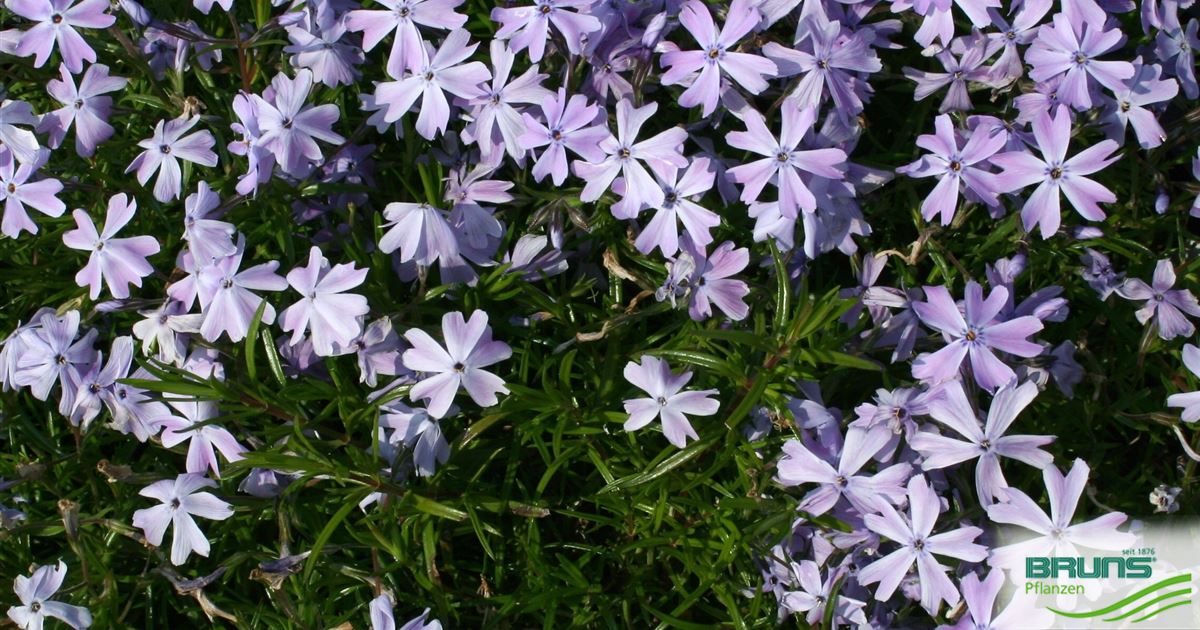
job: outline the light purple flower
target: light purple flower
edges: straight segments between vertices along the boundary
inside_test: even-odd
[[[1197,32],[1200,28],[1200,19],[1194,18],[1188,21],[1185,27],[1181,22],[1177,11],[1169,11],[1165,17],[1163,26],[1156,38],[1155,54],[1159,61],[1165,64],[1174,59],[1173,73],[1181,84],[1188,99],[1200,99],[1200,87],[1195,76],[1195,51],[1200,49],[1200,37]]]
[[[1002,570],[991,570],[986,579],[981,581],[976,573],[969,573],[960,582],[963,597],[967,610],[956,623],[938,626],[937,630],[1025,630],[1029,628],[1052,627],[1055,619],[1049,610],[1031,605],[1019,596],[1012,596],[1008,606],[998,613],[995,609],[997,599],[1006,581]]]
[[[914,362],[912,371],[914,377],[930,383],[937,383],[951,379],[957,374],[964,359],[969,359],[974,378],[982,388],[993,391],[1015,379],[1015,372],[995,355],[993,350],[999,350],[1023,357],[1037,356],[1042,350],[1041,346],[1027,338],[1043,329],[1043,324],[1037,317],[1023,316],[1000,322],[995,319],[1007,301],[1008,291],[1002,286],[993,288],[985,301],[982,288],[977,282],[969,281],[965,291],[965,317],[944,286],[925,286],[926,301],[916,303],[912,306],[923,322],[942,333],[948,345],[933,353],[921,355]]]
[[[814,627],[819,625],[824,616],[835,586],[846,574],[845,567],[831,568],[823,581],[821,577],[821,570],[818,564],[811,560],[805,560],[798,563],[791,562],[792,571],[800,588],[785,593],[781,600],[781,606],[791,613],[805,613],[804,619],[807,624]],[[843,622],[860,626],[867,625],[867,620],[863,610],[865,602],[845,596],[844,591],[839,591],[836,599],[834,615],[838,625]]]
[[[1079,272],[1087,282],[1098,295],[1101,300],[1105,299],[1119,287],[1124,281],[1124,273],[1116,273],[1107,255],[1088,247],[1080,257],[1080,261],[1084,266]]]
[[[992,24],[998,31],[985,34],[993,45],[999,44],[1003,47],[1001,54],[990,68],[987,83],[997,87],[1002,87],[1022,77],[1025,71],[1020,52],[1020,47],[1028,45],[1036,36],[1043,19],[1053,4],[1053,0],[1024,0],[1010,22],[996,9],[989,9]]]
[[[698,0],[686,0],[680,11],[678,20],[701,46],[701,50],[672,50],[661,55],[661,65],[668,70],[661,77],[662,85],[676,85],[690,80],[690,84],[679,98],[679,105],[688,108],[702,105],[702,116],[707,117],[716,109],[720,97],[722,78],[731,79],[752,94],[758,94],[768,87],[767,79],[773,78],[777,72],[776,64],[769,59],[756,55],[735,51],[736,44],[758,24],[762,17],[752,0],[735,0],[728,6],[725,26],[718,32],[706,4]]]
[[[0,145],[8,148],[14,155],[18,162],[24,163],[35,161],[43,157],[38,140],[32,131],[19,127],[18,125],[34,127],[39,124],[39,118],[33,112],[31,107],[27,102],[11,100],[0,100]]]
[[[263,299],[251,291],[281,291],[288,287],[287,281],[275,273],[279,265],[278,261],[271,261],[239,271],[245,248],[244,236],[238,240],[236,253],[223,259],[213,265],[202,269],[197,287],[204,316],[200,331],[204,339],[214,342],[225,332],[234,343],[242,340],[248,331],[252,320]],[[275,309],[268,303],[264,308],[261,322],[269,325],[275,321]]]
[[[1042,239],[1048,239],[1057,231],[1061,223],[1060,192],[1064,195],[1079,214],[1088,220],[1103,221],[1106,215],[1098,204],[1116,202],[1116,196],[1108,188],[1085,176],[1098,172],[1117,160],[1118,156],[1112,155],[1118,148],[1118,144],[1108,139],[1095,144],[1066,160],[1072,125],[1071,115],[1066,106],[1060,105],[1053,117],[1047,112],[1034,119],[1032,126],[1038,149],[1042,155],[1040,159],[1025,151],[1012,151],[995,155],[990,161],[1005,170],[997,176],[997,185],[1004,191],[1015,192],[1033,184],[1039,184],[1025,201],[1021,211],[1022,224],[1027,232],[1039,225]]]
[[[175,300],[167,299],[157,309],[138,312],[146,318],[133,324],[132,329],[134,336],[142,341],[141,348],[144,355],[150,356],[152,350],[156,350],[155,357],[165,363],[181,366],[187,353],[187,334],[198,333],[203,316],[199,314],[188,314],[183,304]]]
[[[377,378],[379,374],[394,376],[406,373],[401,357],[402,352],[406,347],[394,329],[390,318],[382,317],[368,324],[361,335],[348,345],[343,347],[335,347],[335,354],[355,353],[360,373],[360,381],[371,387],[377,386]]]
[[[9,607],[6,614],[19,628],[31,630],[41,630],[46,617],[56,618],[75,629],[89,628],[93,622],[92,616],[87,608],[50,600],[61,587],[66,575],[67,565],[59,559],[56,566],[38,566],[29,577],[19,575],[15,578],[13,589],[21,605]]]
[[[736,182],[743,185],[741,201],[750,203],[758,200],[764,187],[770,182],[779,189],[779,209],[783,216],[790,219],[797,218],[801,210],[811,213],[817,208],[816,199],[802,176],[809,174],[836,180],[842,179],[846,170],[846,153],[840,149],[830,148],[807,150],[799,149],[806,133],[811,129],[816,115],[815,109],[786,106],[782,109],[782,132],[778,139],[769,130],[762,115],[752,109],[745,110],[743,118],[747,130],[727,133],[726,140],[730,146],[764,156],[758,160],[729,169],[728,174]]]
[[[843,497],[860,514],[878,513],[877,503],[883,500],[898,504],[905,500],[906,492],[903,484],[911,474],[911,466],[906,463],[899,463],[871,475],[863,474],[862,468],[886,446],[894,435],[886,427],[878,426],[871,429],[852,427],[848,428],[836,467],[814,454],[797,439],[788,440],[782,447],[784,455],[778,463],[776,480],[782,485],[819,484],[816,488],[810,490],[796,508],[813,516],[822,515],[834,508]]]
[[[515,52],[528,49],[530,60],[536,64],[543,58],[547,41],[550,37],[550,24],[560,32],[570,54],[578,56],[582,51],[585,35],[602,29],[602,24],[596,17],[569,10],[592,7],[592,0],[536,0],[535,5],[514,7],[497,7],[492,9],[490,18],[501,25],[494,36],[499,39],[508,39],[510,48]]]
[[[122,336],[113,340],[112,349],[107,362],[102,365],[100,357],[92,363],[86,373],[80,375],[79,382],[68,418],[73,426],[81,426],[86,430],[98,415],[103,404],[112,398],[112,391],[118,379],[127,378],[132,359],[133,349],[132,337]]]
[[[949,86],[947,93],[939,107],[939,114],[951,111],[970,111],[972,107],[967,86],[967,81],[982,82],[988,80],[990,69],[982,66],[989,53],[987,42],[981,37],[965,38],[964,49],[957,59],[949,48],[940,52],[935,56],[944,68],[946,72],[929,72],[907,67],[903,69],[903,75],[917,83],[914,95],[914,100],[921,101],[943,88]]]
[[[988,160],[1005,146],[1009,134],[978,126],[968,134],[965,145],[961,147],[950,116],[943,114],[935,119],[935,134],[923,134],[917,138],[916,145],[931,152],[912,163],[897,169],[897,172],[916,178],[938,177],[938,183],[921,204],[921,214],[927,222],[940,214],[942,226],[949,225],[955,215],[962,186],[989,206],[998,205],[996,176],[985,169]]]
[[[1059,76],[1064,77],[1058,89],[1060,101],[1080,110],[1092,108],[1093,80],[1111,90],[1120,90],[1122,81],[1133,77],[1134,69],[1129,61],[1104,61],[1096,58],[1118,48],[1126,40],[1119,28],[1105,30],[1103,22],[1071,21],[1066,13],[1058,13],[1053,16],[1053,25],[1041,26],[1024,59],[1033,67],[1029,75],[1034,81],[1043,82]]]
[[[520,140],[527,131],[527,125],[516,106],[526,104],[540,104],[554,97],[553,93],[540,85],[549,75],[540,74],[536,63],[518,77],[510,78],[515,55],[502,41],[492,40],[490,47],[490,55],[493,66],[491,84],[483,86],[482,93],[468,102],[475,108],[474,118],[463,133],[478,145],[484,162],[488,162],[500,152],[506,151],[511,158],[520,159],[526,151]],[[562,170],[565,176],[566,163],[564,158]]]
[[[142,529],[147,541],[152,545],[161,546],[168,526],[174,526],[170,560],[175,566],[182,565],[193,552],[205,557],[209,556],[210,544],[194,520],[193,516],[214,520],[225,520],[234,514],[230,504],[207,492],[197,492],[200,488],[218,486],[215,482],[201,475],[188,473],[179,475],[175,480],[162,480],[151,484],[140,491],[140,495],[161,501],[160,505],[136,511],[133,516],[133,526]]]
[[[105,12],[109,7],[109,0],[81,0],[77,3],[73,0],[7,0],[7,8],[14,13],[38,24],[23,33],[15,51],[18,56],[35,56],[34,66],[40,68],[45,64],[56,45],[66,67],[73,74],[82,71],[84,61],[96,62],[96,54],[75,28],[105,29],[115,23],[115,18]]]
[[[211,470],[213,477],[220,478],[220,468],[216,453],[220,452],[228,462],[239,461],[246,450],[229,431],[213,421],[218,417],[218,406],[214,401],[169,399],[167,403],[181,415],[171,415],[161,420],[159,424],[163,430],[161,436],[163,446],[170,448],[188,441],[185,470],[190,473],[204,474],[206,470]]]
[[[137,201],[121,193],[110,198],[103,230],[98,233],[91,217],[79,208],[72,213],[78,228],[63,234],[63,241],[69,248],[90,252],[88,263],[74,276],[79,287],[90,287],[90,296],[94,301],[100,294],[102,284],[106,285],[113,296],[120,299],[129,297],[129,285],[141,287],[143,278],[153,273],[153,266],[145,259],[161,250],[155,237],[146,235],[115,239],[116,234],[134,217],[137,209]]]
[[[230,125],[231,130],[241,135],[241,139],[231,141],[227,147],[231,154],[248,157],[247,171],[238,182],[236,189],[239,194],[250,195],[256,193],[259,185],[268,182],[271,178],[275,163],[274,154],[263,145],[261,138],[263,132],[259,126],[257,110],[251,97],[242,91],[233,97],[232,108],[239,121]]]
[[[749,309],[744,300],[750,291],[747,282],[731,277],[745,269],[749,262],[749,249],[736,247],[733,242],[727,241],[716,247],[711,254],[707,254],[704,247],[695,246],[686,234],[681,241],[683,252],[681,259],[690,258],[690,280],[689,316],[695,321],[703,321],[712,316],[714,303],[730,320],[741,321],[749,315]],[[678,260],[671,266],[673,274],[675,265],[680,264]]]
[[[651,169],[663,191],[663,202],[651,205],[656,211],[653,217],[635,241],[635,247],[645,255],[659,247],[664,256],[674,256],[679,249],[679,227],[681,223],[693,243],[699,248],[703,248],[713,241],[709,231],[720,224],[720,216],[688,198],[700,196],[712,188],[715,174],[707,158],[697,157],[680,176],[680,170],[670,165]]]
[[[798,108],[820,108],[826,93],[832,98],[834,111],[846,121],[862,111],[864,96],[860,96],[861,85],[857,78],[859,73],[874,73],[882,70],[882,64],[870,44],[870,35],[866,30],[852,31],[843,28],[840,22],[832,21],[822,24],[815,18],[807,18],[807,36],[793,48],[772,41],[763,47],[763,54],[776,63],[779,76],[803,75],[794,89],[789,93],[788,98]]]
[[[381,408],[379,422],[381,434],[386,434],[380,445],[382,454],[395,466],[397,457],[402,451],[411,453],[412,464],[418,476],[429,477],[435,473],[438,466],[447,462],[450,454],[450,449],[437,419],[432,418],[426,409],[412,408],[394,400]]]
[[[233,224],[208,217],[220,206],[220,199],[207,182],[202,181],[198,184],[197,192],[185,198],[184,229],[183,237],[192,253],[201,264],[206,265],[236,253],[237,249],[232,237],[236,234],[236,228]]]
[[[1050,506],[1049,516],[1024,492],[1015,488],[1005,489],[1005,501],[985,507],[989,519],[999,523],[1016,525],[1036,533],[1036,537],[994,549],[988,563],[994,567],[1012,569],[1024,566],[1025,558],[1032,556],[1074,557],[1080,554],[1078,547],[1114,551],[1129,548],[1136,542],[1136,536],[1116,530],[1128,518],[1122,512],[1110,512],[1087,522],[1071,524],[1084,490],[1090,470],[1082,459],[1076,459],[1065,478],[1056,466],[1049,466],[1042,471]]]
[[[522,151],[546,147],[533,166],[532,173],[536,182],[540,182],[549,174],[555,186],[561,186],[568,174],[567,149],[589,162],[599,162],[605,158],[605,152],[600,149],[600,142],[609,136],[608,130],[602,125],[593,123],[596,119],[599,109],[596,105],[588,103],[587,98],[580,94],[575,94],[568,100],[566,90],[561,87],[556,95],[546,95],[539,104],[545,121],[540,121],[528,113],[522,114],[525,130],[517,140]]]
[[[1150,286],[1140,279],[1134,278],[1127,279],[1116,291],[1121,297],[1130,300],[1146,300],[1145,304],[1135,313],[1139,322],[1145,324],[1153,318],[1159,336],[1166,341],[1179,336],[1190,337],[1195,331],[1195,327],[1186,316],[1200,317],[1200,307],[1195,296],[1187,289],[1172,289],[1176,282],[1176,274],[1169,259],[1162,259],[1157,263]]]
[[[88,330],[79,339],[80,313],[76,310],[71,310],[60,316],[51,311],[42,315],[32,336],[24,336],[20,356],[14,357],[16,362],[12,381],[19,387],[29,387],[33,396],[39,400],[47,400],[51,388],[58,382],[61,388],[60,412],[66,415],[73,406],[73,397],[79,383],[79,377],[98,357],[93,345],[98,334],[95,329]]]
[[[1114,90],[1114,101],[1106,108],[1103,119],[1108,138],[1123,144],[1127,126],[1132,125],[1141,148],[1148,149],[1161,145],[1166,140],[1166,133],[1155,116],[1146,106],[1171,100],[1179,93],[1178,83],[1171,79],[1160,79],[1161,67],[1156,64],[1143,64],[1140,57],[1134,60],[1134,75],[1123,82],[1119,89]]]
[[[624,401],[625,412],[630,415],[622,427],[627,431],[637,431],[656,419],[661,419],[663,433],[670,443],[679,448],[685,447],[688,438],[699,439],[686,415],[710,416],[716,414],[720,402],[710,397],[718,394],[717,390],[680,391],[690,380],[693,374],[689,371],[677,375],[673,374],[667,362],[649,355],[643,355],[640,364],[630,361],[625,367],[623,373],[626,380],[648,394],[647,398],[628,399]]]
[[[940,499],[922,475],[915,475],[907,482],[911,520],[904,519],[889,503],[877,502],[881,514],[867,514],[864,518],[866,526],[872,531],[899,544],[900,548],[859,570],[858,581],[864,585],[879,583],[875,591],[875,598],[880,601],[888,600],[915,562],[919,578],[921,606],[931,615],[936,615],[942,601],[953,607],[960,599],[959,593],[933,555],[947,556],[976,563],[987,557],[987,547],[971,542],[984,532],[980,528],[971,526],[932,535],[940,509]]]
[[[1179,393],[1170,395],[1167,400],[1167,407],[1184,409],[1181,413],[1181,419],[1185,422],[1193,423],[1200,419],[1200,390],[1186,393]],[[1200,377],[1200,348],[1188,342],[1182,348],[1182,359],[1185,366],[1193,375]]]
[[[448,34],[441,46],[431,57],[423,56],[414,72],[400,80],[380,83],[376,86],[375,103],[387,106],[384,121],[390,123],[397,121],[420,99],[420,110],[415,126],[419,134],[430,141],[437,135],[445,132],[450,119],[450,105],[445,92],[464,99],[473,99],[483,94],[482,85],[490,79],[490,72],[482,62],[467,60],[479,45],[469,43],[469,32],[459,29]]]
[[[194,117],[159,121],[151,138],[140,141],[137,145],[144,149],[126,169],[126,173],[136,170],[138,182],[144,186],[155,172],[159,173],[154,188],[154,197],[162,203],[178,198],[182,190],[182,174],[179,163],[179,159],[210,167],[217,166],[217,155],[211,150],[216,141],[207,129],[185,136],[183,135],[199,122],[199,115]]]
[[[29,181],[44,164],[49,155],[49,151],[40,151],[38,159],[16,165],[13,152],[5,145],[0,144],[0,201],[4,202],[3,218],[0,222],[0,234],[16,239],[23,230],[34,234],[38,233],[38,227],[29,216],[26,207],[30,207],[48,216],[60,217],[66,209],[65,204],[56,196],[64,189],[62,184],[58,179],[46,178]]]
[[[427,267],[440,260],[443,269],[465,265],[457,237],[444,210],[425,204],[394,202],[384,208],[384,217],[393,224],[379,241],[380,252],[391,253],[399,249],[401,263],[412,262]]]
[[[662,202],[664,193],[644,167],[643,162],[652,166],[684,168],[689,164],[680,150],[689,133],[681,127],[673,127],[641,142],[636,139],[642,127],[658,111],[658,104],[654,101],[638,109],[631,100],[620,100],[616,106],[617,133],[604,139],[599,146],[604,158],[599,161],[574,161],[574,173],[586,182],[579,199],[585,202],[594,202],[609,188],[618,174],[623,177],[625,190],[623,199],[611,207],[613,215],[620,219],[634,218],[642,209]]]
[[[442,626],[437,620],[427,621],[430,610],[428,608],[420,615],[397,628],[393,614],[393,600],[389,593],[384,593],[372,600],[368,606],[372,630],[442,630]]]
[[[314,79],[329,87],[353,84],[360,75],[356,67],[365,61],[362,49],[347,39],[347,20],[330,10],[316,10],[308,29],[293,25],[286,29],[291,44],[284,48],[284,52],[292,55],[291,62],[292,67],[312,70]]]
[[[923,47],[929,47],[936,39],[940,39],[941,46],[949,46],[954,36],[954,23],[952,13],[952,6],[957,5],[968,17],[975,28],[984,28],[989,24],[988,9],[1001,7],[1001,0],[893,0],[891,8],[894,13],[911,9],[925,18],[913,38]]]
[[[49,147],[58,149],[70,127],[74,124],[76,133],[75,146],[77,154],[83,157],[91,157],[99,144],[110,138],[115,131],[107,121],[112,109],[112,97],[105,94],[123,89],[128,83],[127,79],[109,75],[109,68],[101,63],[89,67],[77,87],[74,79],[64,64],[60,66],[61,80],[50,80],[47,85],[47,92],[64,106],[43,116],[38,126],[38,132],[49,132]]]
[[[286,173],[295,176],[301,176],[308,172],[312,164],[318,164],[324,160],[317,140],[337,145],[346,139],[331,130],[340,115],[338,106],[333,104],[309,106],[305,103],[313,85],[313,74],[307,69],[300,69],[293,80],[282,74],[277,74],[272,81],[273,98],[271,103],[256,94],[250,97],[254,105],[257,125],[261,133],[257,144],[273,153],[277,162]]]
[[[209,14],[214,4],[220,6],[224,11],[229,12],[233,4],[233,0],[193,0],[193,6],[204,14]]]
[[[1004,435],[1019,413],[1025,409],[1039,393],[1036,383],[1027,381],[1019,386],[1004,386],[996,392],[982,429],[976,414],[967,399],[961,383],[953,382],[946,384],[930,403],[930,414],[935,420],[952,429],[966,440],[962,440],[928,431],[917,433],[909,439],[910,446],[923,455],[922,469],[928,471],[953,466],[972,459],[978,459],[975,476],[978,499],[983,506],[993,503],[1003,488],[1008,486],[1000,467],[1000,457],[1015,459],[1041,469],[1051,464],[1052,456],[1039,448],[1053,442],[1054,436]]]
[[[409,394],[411,400],[427,400],[428,413],[435,418],[442,418],[447,414],[460,385],[479,406],[488,407],[498,404],[497,393],[509,393],[501,377],[481,369],[509,358],[513,352],[507,344],[493,340],[487,312],[476,309],[466,321],[461,312],[446,312],[442,319],[442,329],[446,347],[442,347],[428,334],[417,328],[409,329],[404,335],[412,347],[401,356],[406,368],[432,375],[413,386]]]
[[[318,356],[333,356],[335,345],[347,346],[363,332],[360,317],[370,312],[367,300],[362,295],[345,293],[364,282],[368,269],[355,269],[353,262],[331,266],[318,246],[311,247],[307,266],[294,268],[287,276],[288,282],[303,298],[280,313],[280,324],[283,332],[292,332],[291,344],[295,345],[302,339],[306,330],[310,332],[314,350]]]
[[[370,51],[394,30],[395,35],[386,67],[388,74],[394,78],[400,78],[407,70],[418,71],[423,60],[425,46],[417,25],[442,30],[460,29],[466,22],[468,17],[454,11],[465,0],[378,0],[383,9],[373,10],[358,9],[347,12],[345,20],[348,31],[363,33],[363,50]]]

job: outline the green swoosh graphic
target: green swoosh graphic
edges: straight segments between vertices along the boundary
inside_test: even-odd
[[[1173,608],[1190,603],[1189,599],[1184,601],[1179,601],[1163,607],[1144,616],[1133,620],[1131,623],[1137,623],[1147,619],[1172,608]]]
[[[1161,581],[1147,587],[1119,601],[1099,610],[1075,613],[1062,611],[1048,607],[1046,609],[1058,615],[1073,618],[1084,618],[1100,616],[1114,612],[1135,601],[1151,593],[1173,585],[1191,582],[1192,574],[1181,574]]]
[[[1104,619],[1104,621],[1109,622],[1120,620],[1131,616],[1143,610],[1156,603],[1182,595],[1186,595],[1191,593],[1191,587],[1178,590],[1167,593],[1146,602],[1118,616]]]

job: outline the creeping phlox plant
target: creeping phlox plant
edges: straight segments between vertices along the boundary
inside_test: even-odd
[[[1024,627],[1045,621],[1001,598],[1028,553],[1131,546],[1134,513],[1196,514],[1199,483],[1200,349],[1194,336],[1200,263],[1200,110],[1195,58],[1200,4],[1190,0],[504,0],[0,0],[0,576],[15,580],[6,615],[17,628],[199,626],[209,622],[247,628],[636,627]],[[1017,544],[998,543],[999,525],[1027,535]]]

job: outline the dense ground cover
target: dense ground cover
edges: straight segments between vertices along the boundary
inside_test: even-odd
[[[998,523],[1076,522],[1077,542],[1124,544],[1129,516],[1196,514],[1200,357],[1194,342],[1197,206],[1196,7],[1184,0],[1074,2],[739,0],[731,3],[425,0],[2,1],[0,13],[0,517],[0,577],[18,579],[4,603],[12,623],[35,628],[43,613],[102,628],[224,623],[242,627],[397,627],[424,611],[447,627],[759,627],[775,625],[921,627],[981,621],[992,612],[962,604],[1001,582],[1008,558],[992,537]]]

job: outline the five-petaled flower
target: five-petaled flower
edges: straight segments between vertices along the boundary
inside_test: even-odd
[[[403,335],[413,347],[403,352],[402,359],[406,368],[431,375],[414,385],[409,394],[412,400],[427,400],[427,407],[430,417],[439,418],[446,416],[460,385],[479,406],[489,407],[498,404],[497,393],[509,393],[502,378],[491,372],[481,369],[509,358],[513,352],[507,344],[493,339],[486,312],[476,309],[467,320],[461,312],[447,312],[442,319],[442,329],[446,347],[442,347],[428,333],[416,328],[410,329]]]
[[[710,396],[718,394],[718,390],[680,391],[691,380],[693,373],[689,371],[677,375],[673,374],[667,362],[652,356],[644,355],[640,364],[631,361],[624,368],[625,379],[647,393],[650,397],[625,400],[624,404],[625,412],[630,415],[623,426],[626,431],[635,431],[641,429],[657,418],[661,420],[663,433],[671,444],[680,448],[686,446],[687,438],[699,439],[686,415],[710,416],[716,413],[720,402]]]
[[[196,523],[193,516],[214,520],[224,520],[233,515],[232,506],[208,492],[198,492],[201,488],[217,486],[216,482],[198,474],[188,473],[179,475],[173,480],[168,479],[155,482],[138,492],[142,496],[159,500],[161,504],[153,507],[137,510],[133,516],[133,526],[142,529],[147,541],[152,545],[161,546],[168,527],[173,527],[170,561],[177,566],[183,564],[192,552],[207,558],[210,551],[210,543]]]

